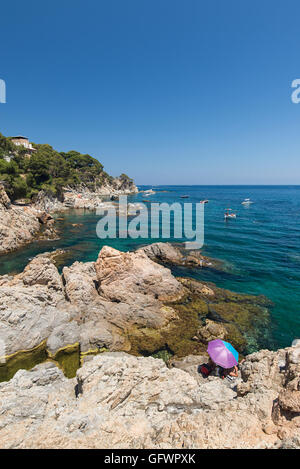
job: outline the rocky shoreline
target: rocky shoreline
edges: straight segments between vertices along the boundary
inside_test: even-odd
[[[229,339],[243,353],[247,353],[248,338],[251,333],[258,349],[260,341],[259,330],[268,326],[269,318],[267,307],[269,303],[266,298],[239,294],[218,288],[212,284],[205,284],[189,278],[175,278],[169,269],[151,260],[152,252],[163,251],[170,264],[174,252],[181,256],[181,251],[168,243],[163,247],[158,243],[132,252],[124,253],[107,246],[102,247],[96,262],[76,262],[69,267],[64,267],[60,276],[55,263],[55,255],[51,254],[38,255],[27,266],[22,273],[14,276],[6,275],[0,277],[0,338],[4,341],[6,349],[5,363],[0,364],[0,379],[10,379],[18,368],[31,366],[48,358],[54,358],[58,352],[61,357],[61,364],[68,376],[74,374],[77,368],[71,363],[70,350],[71,346],[74,362],[78,363],[86,354],[104,351],[123,351],[138,355],[153,355],[168,352],[170,357],[180,357],[205,351],[207,342],[215,338]],[[68,361],[64,364],[63,348],[67,349]]]
[[[39,209],[33,205],[23,205],[12,204],[6,193],[0,184],[0,254],[11,252],[26,244],[31,242],[35,239],[56,239],[58,235],[54,225],[54,219],[47,213]]]
[[[240,376],[235,383],[228,383],[215,377],[201,378],[194,362],[187,367],[169,369],[162,360],[152,358],[136,357],[120,352],[102,354],[92,358],[78,370],[75,378],[68,380],[54,363],[38,365],[30,371],[19,370],[9,382],[0,384],[0,436],[2,448],[166,448],[182,449],[209,448],[300,448],[300,401],[299,397],[300,349],[299,345],[274,352],[264,350],[248,356],[241,366]],[[198,356],[197,365],[202,358]]]
[[[300,448],[300,344],[275,352],[264,350],[248,355],[251,349],[258,350],[264,342],[264,333],[270,327],[269,302],[266,298],[236,293],[185,277],[173,277],[170,267],[223,269],[221,262],[203,256],[200,251],[185,251],[181,244],[155,243],[126,254],[104,245],[96,262],[76,262],[58,272],[57,264],[63,265],[65,255],[63,251],[42,254],[35,257],[20,274],[0,276],[0,391],[0,435],[2,448]],[[73,208],[93,209],[121,193],[106,188],[96,194],[84,189],[66,191],[63,202],[41,193],[32,205],[12,204],[4,191],[0,187],[0,253],[10,252],[35,239],[52,239],[58,236],[52,213]],[[229,340],[246,358],[240,367],[239,378],[232,382],[213,377],[204,379],[199,372],[199,365],[207,360],[207,342],[216,338]]]
[[[71,209],[79,209],[96,210],[104,201],[117,199],[121,195],[130,195],[138,193],[138,189],[133,182],[124,183],[117,178],[116,177],[111,185],[107,184],[92,190],[83,185],[75,188],[68,187],[63,190],[63,197],[59,199],[41,191],[34,200],[34,205],[37,209],[46,211],[51,213],[53,212]]]
[[[293,347],[275,352],[263,350],[247,356],[247,346],[250,334],[259,349],[261,331],[269,327],[268,302],[266,298],[239,294],[188,278],[177,278],[161,263],[185,265],[186,257],[180,248],[169,244],[156,243],[126,254],[106,246],[102,248],[96,262],[77,262],[58,273],[53,253],[36,256],[19,275],[0,277],[0,339],[6,350],[0,361],[0,436],[3,447],[8,448],[139,447],[180,448],[298,447],[300,440],[300,341]],[[239,378],[233,382],[212,377],[205,379],[198,372],[199,365],[207,360],[206,349],[208,341],[216,338],[229,340],[246,358],[241,367]],[[195,266],[208,261],[199,254],[191,256]]]
[[[42,191],[38,195],[30,204],[26,203],[11,203],[3,187],[0,183],[0,255],[14,251],[27,244],[35,240],[48,239],[57,239],[59,235],[55,225],[55,220],[52,215],[56,212],[71,209],[78,209],[95,210],[100,206],[104,206],[110,202],[102,202],[110,198],[114,199],[120,195],[127,195],[137,193],[139,189],[131,182],[125,183],[115,178],[112,185],[105,185],[92,191],[83,186],[76,188],[65,188],[62,197],[59,199]]]

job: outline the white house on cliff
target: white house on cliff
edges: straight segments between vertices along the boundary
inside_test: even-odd
[[[23,146],[26,150],[26,152],[24,156],[30,158],[31,154],[36,151],[36,150],[29,141],[30,140],[26,137],[22,136],[18,135],[20,136],[15,136],[10,138],[13,144],[14,144],[17,146]],[[13,154],[12,154],[5,156],[5,160],[9,162],[13,158]]]

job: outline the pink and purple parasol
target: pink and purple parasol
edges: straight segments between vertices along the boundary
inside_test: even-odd
[[[238,364],[238,353],[231,344],[219,339],[215,339],[217,340],[209,341],[207,351],[212,360],[218,365],[222,367],[227,369],[232,367]]]

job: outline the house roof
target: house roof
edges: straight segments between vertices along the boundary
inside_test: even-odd
[[[16,136],[10,137],[13,139],[24,139],[28,140],[28,137],[23,136],[19,135],[20,136]]]

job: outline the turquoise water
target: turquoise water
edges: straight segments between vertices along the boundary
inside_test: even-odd
[[[202,199],[208,199],[209,203],[205,205],[205,243],[202,250],[203,254],[223,260],[226,267],[225,271],[184,269],[185,274],[201,280],[211,281],[222,287],[239,292],[254,294],[263,294],[273,301],[272,318],[272,334],[274,347],[288,346],[295,337],[300,337],[300,186],[161,186],[152,188],[156,191],[167,191],[148,196],[141,193],[128,199],[132,202],[148,199],[154,202],[180,203],[197,202]],[[83,261],[95,260],[102,245],[108,244],[124,251],[134,249],[137,245],[158,240],[131,239],[99,240],[96,235],[96,225],[99,218],[94,212],[76,210],[57,215],[64,218],[58,223],[62,233],[61,240],[36,242],[29,245],[15,253],[0,257],[0,274],[21,271],[30,259],[39,253],[61,248],[70,250],[65,264],[69,265],[76,260]],[[237,220],[224,221],[224,210],[229,206],[237,212]],[[241,205],[244,198],[251,198],[254,203],[248,207]],[[180,195],[189,195],[189,199],[180,199]],[[83,226],[71,227],[72,222]],[[148,189],[148,185],[139,189]]]

